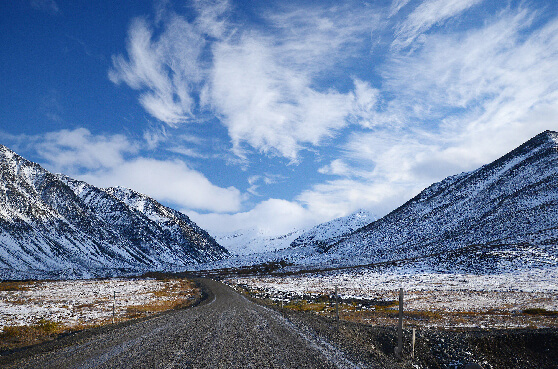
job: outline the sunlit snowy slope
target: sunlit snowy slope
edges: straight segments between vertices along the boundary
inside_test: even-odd
[[[219,244],[226,248],[232,255],[247,255],[257,253],[271,252],[287,248],[293,240],[302,234],[305,230],[293,229],[286,234],[276,235],[270,235],[265,230],[254,228],[249,229],[244,229],[233,232],[218,234],[213,235]]]
[[[215,239],[232,254],[239,255],[259,254],[258,259],[262,257],[264,253],[271,255],[275,255],[282,250],[289,248],[303,248],[321,249],[363,226],[371,222],[376,219],[370,212],[361,209],[355,213],[323,223],[309,229],[293,229],[287,233],[279,235],[269,235],[265,230],[259,229],[251,229],[239,230],[235,232],[214,235]]]
[[[226,257],[229,253],[185,215],[164,206],[146,196],[128,189],[118,188],[101,189],[63,175],[50,173],[37,164],[27,161],[4,146],[0,146],[0,279],[37,278],[66,278],[119,275],[152,270],[179,270],[188,264],[206,262]]]
[[[345,217],[341,217],[328,222],[317,225],[300,236],[291,243],[290,247],[296,247],[313,246],[322,251],[326,250],[332,245],[358,229],[377,219],[369,212],[362,209]]]

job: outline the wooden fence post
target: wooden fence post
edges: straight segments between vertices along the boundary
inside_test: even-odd
[[[411,358],[414,359],[415,343],[415,328],[413,328],[412,331],[412,349]]]
[[[336,320],[339,321],[339,317],[338,300],[338,286],[335,286],[335,304]]]
[[[403,346],[403,341],[402,337],[403,325],[403,288],[400,288],[399,295],[399,312],[398,333],[397,331],[398,337],[398,345],[395,351],[397,358],[401,358]]]
[[[116,295],[116,291],[112,291],[114,292],[113,299],[112,320],[113,325],[115,322],[115,305]]]

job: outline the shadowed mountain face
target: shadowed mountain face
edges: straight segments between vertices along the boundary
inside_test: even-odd
[[[162,205],[150,198],[129,189],[117,188],[101,189],[59,174],[52,174],[37,164],[27,161],[4,146],[0,146],[0,278],[7,279],[32,278],[64,278],[106,276],[141,273],[150,270],[179,270],[190,264],[212,261],[228,256],[228,252],[185,215]]]
[[[381,219],[362,228],[335,244],[325,251],[329,259],[343,264],[368,263],[420,257],[429,257],[433,264],[456,270],[482,271],[531,265],[558,264],[558,132],[545,131],[501,158],[472,172],[452,176],[430,186],[414,198]]]

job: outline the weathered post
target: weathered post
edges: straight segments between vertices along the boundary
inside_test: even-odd
[[[338,286],[335,286],[335,304],[336,320],[339,321],[339,317],[338,300]]]
[[[113,312],[112,320],[113,325],[115,322],[115,305],[116,295],[116,291],[114,291],[113,300],[113,308],[112,314]]]
[[[415,328],[413,328],[412,331],[412,349],[411,358],[414,359],[415,343]]]
[[[399,295],[399,312],[398,335],[398,345],[395,351],[397,358],[401,358],[402,351],[403,345],[402,333],[403,329],[403,288],[400,288]]]

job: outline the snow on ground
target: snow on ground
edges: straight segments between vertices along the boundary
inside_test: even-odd
[[[160,290],[171,288],[179,282],[174,280],[167,281],[149,280],[110,279],[108,280],[86,280],[31,282],[18,284],[18,288],[11,290],[0,290],[0,331],[4,326],[25,325],[33,324],[42,319],[49,321],[60,322],[68,326],[95,324],[112,319],[114,293],[116,293],[115,310],[117,319],[125,315],[127,307],[147,305],[161,298]],[[164,296],[165,300],[176,298],[171,296]]]
[[[388,273],[366,270],[279,277],[251,277],[230,279],[226,281],[233,285],[243,285],[252,290],[262,291],[276,299],[293,298],[309,295],[331,295],[337,285],[340,297],[345,298],[392,300],[398,300],[399,287],[405,290],[405,310],[452,312],[485,312],[491,310],[496,310],[514,313],[530,308],[541,308],[554,311],[558,310],[558,270],[547,268],[522,272],[487,275],[443,273],[420,273],[393,270]]]

